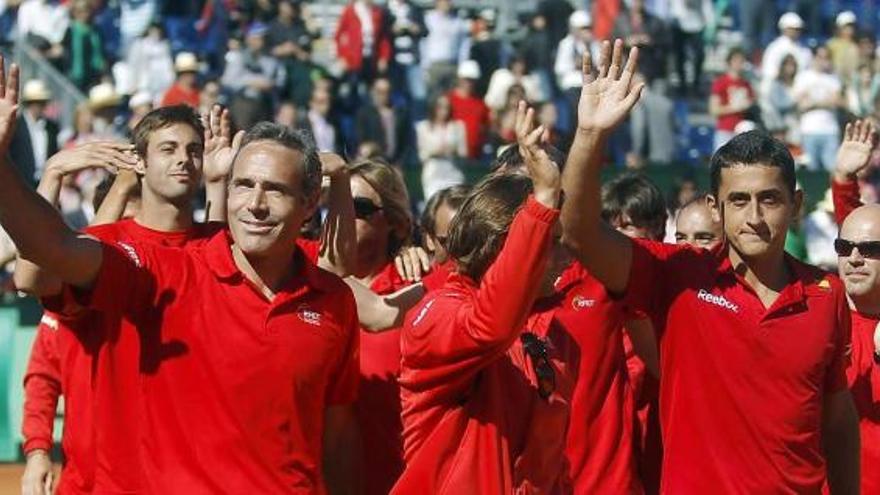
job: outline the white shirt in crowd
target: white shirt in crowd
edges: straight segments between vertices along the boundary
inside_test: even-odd
[[[45,119],[33,119],[29,111],[23,111],[22,114],[27,127],[30,138],[34,159],[34,179],[39,180],[47,159],[48,143],[48,133],[46,129],[46,123]]]
[[[428,199],[442,189],[464,183],[465,177],[456,164],[457,160],[466,156],[467,148],[465,129],[462,122],[453,120],[441,125],[436,125],[429,121],[425,120],[416,123],[416,129],[419,157],[422,162],[422,172],[421,177],[424,198]]]
[[[838,258],[833,246],[839,228],[834,219],[833,214],[823,209],[818,209],[808,215],[804,222],[803,228],[805,241],[808,257],[811,263],[825,269],[836,270]]]
[[[375,27],[374,27],[371,7],[362,0],[359,0],[354,3],[354,10],[357,15],[361,25],[361,31],[363,43],[363,57],[371,57],[373,53]]]
[[[451,13],[445,14],[435,10],[430,10],[425,15],[424,20],[427,32],[426,36],[422,41],[421,54],[423,66],[427,67],[436,62],[456,63],[467,58],[462,58],[462,47],[466,32],[466,26],[463,20]]]
[[[489,109],[500,110],[505,107],[509,90],[514,84],[518,83],[522,85],[525,91],[528,101],[535,102],[546,101],[547,97],[543,93],[540,81],[535,75],[527,74],[517,81],[517,79],[513,72],[506,68],[502,68],[495,71],[491,76],[484,100]]]
[[[799,42],[794,41],[782,34],[769,44],[764,52],[761,64],[762,82],[762,91],[773,80],[778,76],[780,67],[783,60],[789,54],[793,55],[797,63],[798,72],[809,68],[812,60],[812,54],[810,50]]]
[[[19,8],[17,15],[17,25],[19,37],[23,38],[30,33],[40,36],[53,44],[61,43],[69,25],[69,17],[67,8],[61,4],[44,0],[25,0]]]
[[[799,72],[795,79],[793,93],[795,101],[803,101],[818,103],[826,101],[841,92],[842,86],[839,78],[835,75],[810,69]],[[802,134],[833,134],[838,132],[838,123],[836,114],[833,110],[825,108],[812,109],[802,113],[800,119],[800,130]]]
[[[671,0],[671,13],[681,31],[688,33],[698,33],[714,22],[714,8],[712,0]]]
[[[310,110],[307,115],[312,129],[312,133],[318,150],[322,152],[334,152],[336,149],[336,135],[334,127],[328,121],[325,117],[315,110]]]
[[[554,69],[559,85],[562,89],[567,89],[576,88],[581,86],[583,77],[582,72],[582,64],[583,54],[589,49],[593,60],[598,60],[598,47],[596,43],[590,43],[589,48],[588,45],[571,34],[561,40],[557,48],[557,52]]]

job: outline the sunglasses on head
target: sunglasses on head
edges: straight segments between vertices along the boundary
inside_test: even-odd
[[[839,238],[834,240],[834,249],[839,257],[846,257],[850,256],[854,248],[858,248],[860,255],[867,258],[880,259],[880,241],[874,241],[854,242]]]
[[[547,400],[555,390],[556,386],[555,371],[552,366],[549,359],[545,342],[532,332],[524,332],[521,336],[521,340],[524,350],[532,362],[537,379],[538,393],[541,398]]]
[[[375,204],[369,198],[361,197],[354,197],[353,202],[355,218],[364,220],[368,219],[383,209],[383,207]]]

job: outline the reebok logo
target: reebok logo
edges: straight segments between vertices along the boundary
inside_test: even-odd
[[[419,324],[424,318],[434,303],[434,298],[425,304],[421,309],[416,317],[413,321],[412,325],[415,326]]]
[[[722,296],[712,294],[704,289],[700,289],[697,295],[697,298],[705,302],[719,306],[728,309],[735,313],[738,313],[738,306],[732,303]]]

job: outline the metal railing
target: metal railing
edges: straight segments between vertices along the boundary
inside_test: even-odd
[[[22,86],[31,79],[40,79],[47,85],[53,96],[51,105],[46,112],[58,121],[62,129],[73,129],[76,108],[86,100],[85,95],[68,80],[65,75],[60,72],[53,66],[35,49],[22,40],[15,44],[14,57],[21,70],[21,82]]]

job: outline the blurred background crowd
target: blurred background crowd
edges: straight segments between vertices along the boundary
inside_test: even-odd
[[[382,157],[405,174],[414,210],[436,191],[480,177],[494,157],[513,141],[513,115],[518,101],[525,99],[536,108],[539,122],[551,130],[551,142],[565,152],[574,126],[573,111],[581,83],[580,61],[585,50],[597,56],[598,41],[616,36],[641,49],[639,76],[649,84],[629,122],[612,139],[607,157],[611,174],[629,170],[645,172],[667,191],[670,213],[701,190],[707,157],[735,134],[758,127],[766,129],[787,142],[802,168],[812,201],[789,241],[792,253],[825,267],[837,262],[829,239],[836,235],[830,198],[823,196],[841,137],[842,124],[856,118],[880,119],[880,82],[877,41],[880,30],[880,5],[874,0],[352,0],[0,0],[0,50],[13,55],[23,68],[22,111],[13,150],[15,164],[36,184],[47,158],[60,148],[95,139],[127,139],[139,118],[156,106],[185,103],[204,110],[218,102],[227,106],[237,129],[266,119],[311,131],[320,150],[335,151],[348,158]],[[93,171],[67,180],[60,204],[71,225],[82,228],[94,213],[91,203],[102,174]],[[863,185],[865,200],[873,201],[876,178],[868,176]],[[0,248],[0,263],[10,260],[10,245]]]

